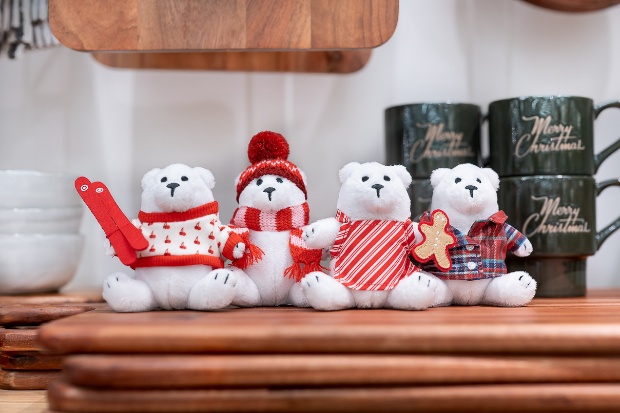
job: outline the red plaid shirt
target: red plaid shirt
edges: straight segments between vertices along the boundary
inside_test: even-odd
[[[433,260],[421,265],[422,269],[431,273],[445,280],[472,280],[492,278],[500,276],[507,273],[505,262],[506,251],[514,252],[526,242],[527,238],[513,227],[505,223],[507,217],[503,211],[499,211],[486,220],[479,220],[473,223],[467,235],[451,226],[458,243],[449,249],[450,256],[452,261],[452,266],[448,271],[442,272],[435,264]],[[430,217],[430,213],[426,212],[423,216]]]

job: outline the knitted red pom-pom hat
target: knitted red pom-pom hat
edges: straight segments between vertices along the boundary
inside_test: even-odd
[[[287,179],[294,183],[304,194],[307,200],[307,190],[301,172],[297,166],[287,160],[289,153],[289,146],[285,138],[279,133],[268,131],[263,131],[254,135],[250,141],[248,148],[248,158],[252,164],[240,175],[237,185],[237,194],[236,199],[239,200],[240,193],[247,187],[252,180],[264,175],[276,175]]]

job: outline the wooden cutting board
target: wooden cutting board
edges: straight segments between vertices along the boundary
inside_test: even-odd
[[[0,389],[11,390],[46,390],[52,381],[59,379],[61,374],[60,371],[7,371],[0,368]]]
[[[26,305],[56,304],[79,303],[98,303],[103,302],[100,289],[99,291],[77,291],[62,293],[26,294],[22,295],[0,295],[0,306],[19,304]]]
[[[234,0],[130,0],[49,0],[49,19],[52,30],[57,39],[66,46],[80,51],[148,51],[235,50],[245,49],[262,50],[327,50],[377,47],[389,39],[395,31],[398,15],[398,0]]]
[[[39,325],[43,323],[93,310],[97,308],[104,308],[104,304],[95,303],[79,304],[69,303],[67,304],[16,304],[0,305],[0,326],[32,326]]]
[[[28,328],[0,328],[0,352],[44,351],[44,347],[40,344],[38,337],[38,328],[30,327]]]
[[[353,73],[363,68],[370,58],[371,50],[362,50],[332,51],[290,52],[216,52],[194,53],[93,53],[94,58],[104,65],[117,68],[134,69],[196,70],[260,72],[330,73],[339,74]]]
[[[620,384],[559,384],[508,385],[432,386],[389,388],[278,389],[214,390],[98,390],[75,387],[60,381],[52,383],[48,391],[50,409],[65,412],[259,412],[409,412],[413,411],[430,412],[577,412],[620,412]]]
[[[150,389],[282,387],[322,387],[423,385],[481,383],[493,384],[498,383],[620,382],[620,358],[509,357],[404,355],[246,355],[226,356],[182,355],[178,356],[156,355],[79,355],[66,357],[63,376],[67,382],[77,386],[113,389]]]
[[[62,367],[62,363],[63,357],[61,356],[50,354],[43,354],[36,352],[0,352],[0,368],[7,370],[60,370]]]
[[[508,354],[597,355],[620,356],[620,291],[613,291],[602,295],[571,299],[536,299],[529,307],[513,308],[479,307],[446,307],[417,312],[386,310],[357,310],[326,312],[295,308],[266,308],[234,309],[212,312],[175,312],[119,313],[97,310],[49,323],[41,327],[39,337],[44,346],[58,353],[430,353],[457,354]]]

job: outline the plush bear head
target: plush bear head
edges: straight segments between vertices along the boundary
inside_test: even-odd
[[[172,164],[162,169],[156,168],[146,173],[141,182],[142,187],[141,210],[145,212],[182,212],[214,201],[212,190],[215,185],[215,178],[209,170],[199,167],[192,168],[183,164]]]
[[[301,205],[306,202],[307,195],[306,190],[306,177],[303,171],[294,164],[288,161],[289,147],[285,137],[275,132],[265,131],[257,134],[251,139],[248,149],[248,155],[251,165],[236,178],[235,183],[237,190],[237,199],[240,206],[254,208],[268,212],[275,212],[289,207]]]
[[[433,190],[431,205],[431,210],[440,209],[446,212],[453,226],[466,233],[474,221],[488,218],[499,210],[496,192],[499,188],[499,178],[497,173],[489,168],[481,168],[472,164],[461,164],[451,169],[441,168],[434,170],[430,177]]]
[[[380,220],[405,221],[410,217],[410,200],[407,190],[412,181],[411,176],[403,165],[387,166],[374,162],[360,164],[355,161],[344,166],[339,172],[341,187],[336,207],[352,220]]]

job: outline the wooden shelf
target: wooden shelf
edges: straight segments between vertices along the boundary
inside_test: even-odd
[[[398,15],[398,0],[186,0],[49,0],[49,20],[54,35],[65,46],[82,51],[144,51],[233,50],[326,50],[372,48],[381,45],[391,37],[396,27]]]
[[[259,72],[331,73],[340,74],[351,73],[362,69],[369,60],[372,53],[370,49],[335,51],[257,52],[206,52],[184,53],[93,53],[93,57],[99,62],[109,67],[131,69],[203,70],[216,70]]]

